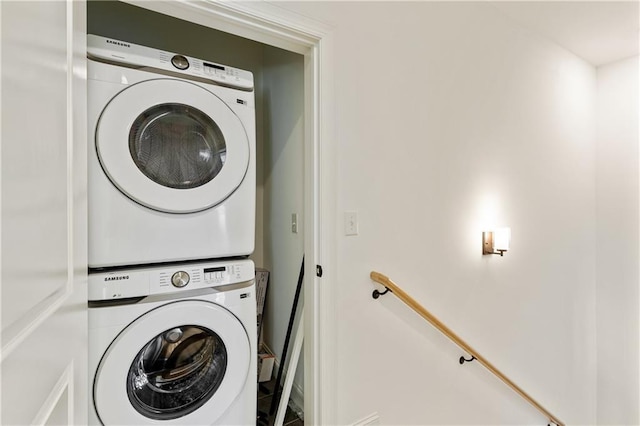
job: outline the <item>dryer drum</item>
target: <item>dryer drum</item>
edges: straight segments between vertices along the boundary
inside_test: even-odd
[[[135,164],[145,176],[157,183],[170,188],[183,189],[197,188],[212,180],[219,174],[226,158],[226,144],[220,128],[210,117],[201,111],[188,105],[171,103],[153,106],[138,116],[131,127],[129,134],[129,150]]]
[[[187,325],[166,330],[155,337],[140,350],[130,367],[127,379],[127,394],[130,402],[137,411],[146,417],[157,420],[168,420],[178,418],[193,412],[207,402],[216,391],[224,378],[227,364],[227,352],[224,344],[218,335],[209,329],[197,326]]]
[[[151,107],[138,116],[131,127],[129,135],[129,150],[133,160],[140,171],[151,180],[166,187],[178,189],[192,189],[208,183],[218,175],[224,164],[226,157],[226,145],[224,137],[218,125],[207,115],[196,108],[187,105],[175,103],[166,103]]]

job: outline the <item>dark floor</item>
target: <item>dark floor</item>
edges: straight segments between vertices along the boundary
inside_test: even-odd
[[[258,392],[257,399],[258,415],[257,426],[271,426],[275,420],[276,414],[268,416],[273,396],[273,390],[275,386],[275,379],[268,382],[258,383]],[[304,422],[289,405],[283,422],[284,426],[304,426]]]

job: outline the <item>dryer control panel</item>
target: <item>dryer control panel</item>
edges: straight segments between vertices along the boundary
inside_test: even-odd
[[[252,260],[238,260],[236,261],[195,263],[157,266],[105,272],[93,272],[89,274],[88,301],[95,301],[111,300],[145,296],[157,294],[170,293],[200,288],[224,286],[253,280],[255,276],[255,267]]]
[[[203,81],[248,91],[252,91],[254,87],[253,73],[248,71],[211,62],[196,58],[113,39],[90,34],[87,34],[87,53],[89,58],[115,63],[134,68],[151,68],[158,71],[174,74],[178,74],[183,78],[193,77]]]

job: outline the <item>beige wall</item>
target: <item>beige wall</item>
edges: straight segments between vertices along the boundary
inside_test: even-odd
[[[336,151],[337,207],[337,282],[332,283],[336,296],[336,395],[338,424],[350,424],[378,412],[381,424],[547,424],[541,416],[477,364],[458,365],[459,350],[390,295],[372,301],[369,271],[377,270],[387,274],[531,394],[568,424],[593,424],[596,420],[595,261],[595,119],[596,74],[593,67],[556,45],[506,20],[490,4],[449,2],[337,2],[281,3],[277,5],[330,24],[333,29],[333,112]],[[503,257],[481,255],[481,230],[491,224],[511,226],[513,234],[512,250]],[[360,235],[343,236],[343,211],[358,211]]]
[[[639,139],[639,75],[638,56],[598,68],[597,72],[598,84],[598,126],[596,174],[597,192],[597,275],[598,409],[597,416],[598,424],[615,424],[636,425],[640,423],[639,369],[640,355],[638,346],[639,338],[639,274],[640,270],[639,231]]]

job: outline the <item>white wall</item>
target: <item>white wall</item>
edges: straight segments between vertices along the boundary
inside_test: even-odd
[[[350,424],[376,411],[382,424],[544,424],[546,420],[476,364],[460,366],[457,360],[462,353],[391,295],[372,301],[369,271],[377,270],[389,276],[567,424],[592,424],[596,421],[595,260],[595,69],[554,44],[512,24],[489,4],[445,2],[397,3],[282,3],[278,5],[333,25],[334,109],[337,154],[335,171],[338,184],[337,282],[323,283],[334,287],[338,325],[336,387],[337,423]],[[503,257],[481,255],[481,230],[491,224],[512,226],[512,250]],[[343,211],[359,211],[360,236],[346,237],[342,235]]]
[[[639,231],[639,133],[639,75],[638,57],[597,68],[597,86],[598,124],[596,173],[597,179],[597,316],[598,406],[597,419],[599,424],[620,424],[635,425],[640,424],[639,406],[640,402],[638,375],[640,355],[638,346],[639,326],[639,263],[640,255],[638,243]]]

